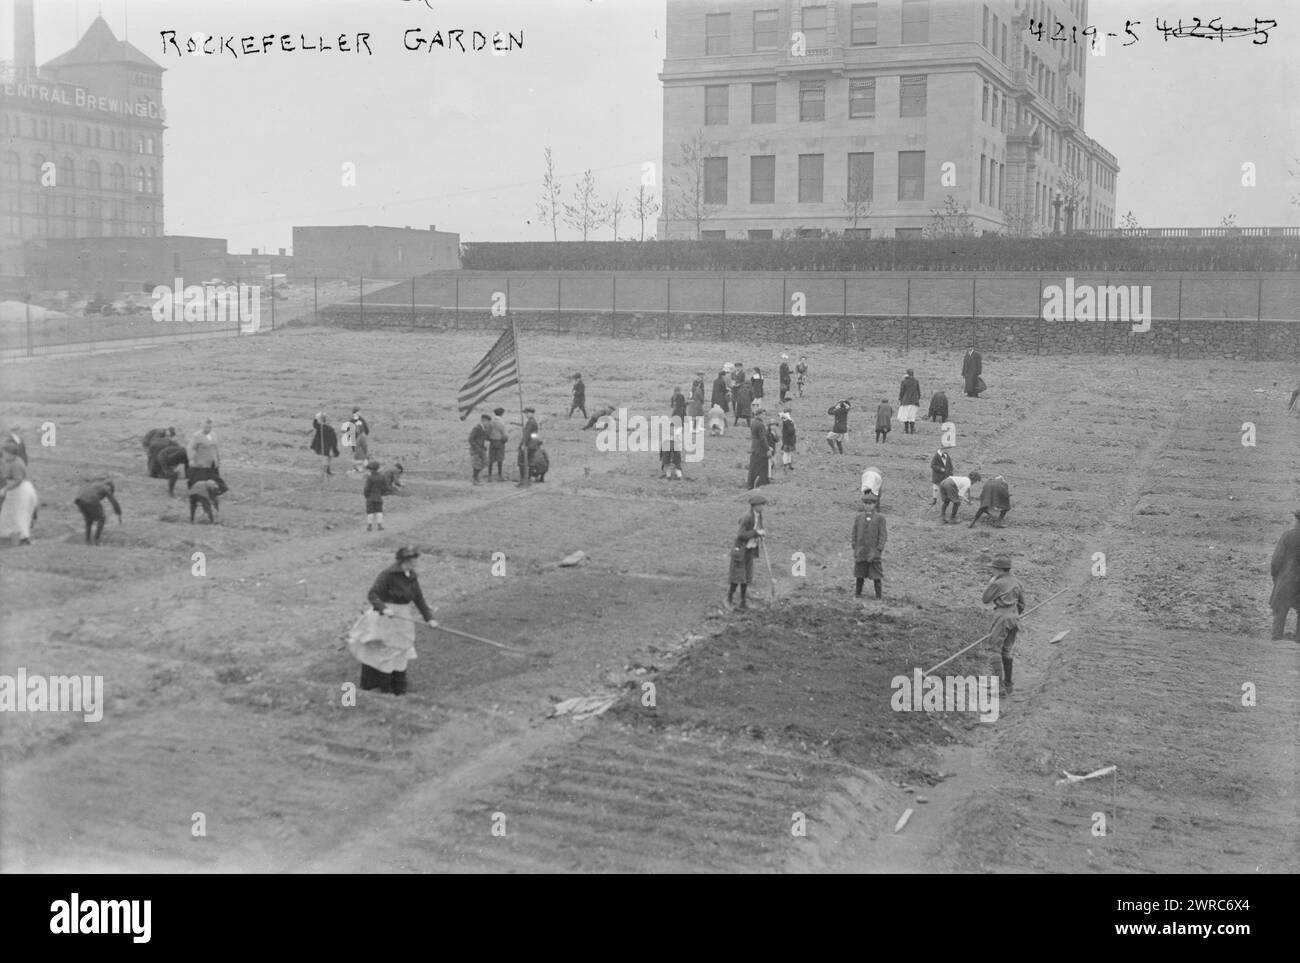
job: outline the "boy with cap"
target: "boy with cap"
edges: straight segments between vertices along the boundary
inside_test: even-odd
[[[369,460],[368,447],[369,425],[361,415],[359,407],[353,407],[350,422],[351,443],[354,471],[364,471]]]
[[[85,544],[92,544],[92,526],[94,526],[94,544],[99,545],[106,518],[102,502],[106,498],[111,505],[121,524],[122,518],[122,510],[115,497],[115,486],[111,480],[103,479],[88,484],[81,488],[74,500],[85,521]]]
[[[788,354],[782,353],[779,369],[779,384],[780,388],[779,399],[781,403],[787,402],[791,384],[791,368],[788,362],[789,358]]]
[[[848,430],[848,413],[852,406],[848,400],[841,400],[827,410],[828,415],[832,416],[834,420],[832,428],[826,438],[832,453],[844,454],[842,442]]]
[[[468,440],[471,457],[472,477],[472,484],[476,486],[481,484],[480,473],[487,465],[488,447],[491,424],[491,415],[485,413],[480,416],[480,422],[471,429]]]
[[[948,505],[952,504],[951,522],[956,523],[958,506],[968,498],[971,485],[981,479],[980,472],[971,472],[970,476],[961,476],[951,475],[943,479],[939,486],[939,493],[941,500],[941,520],[946,523],[950,521],[946,516]]]
[[[882,553],[887,540],[886,519],[878,510],[876,497],[869,493],[863,496],[863,507],[858,513],[854,522],[851,539],[855,563],[855,598],[861,599],[865,580],[872,580],[876,598],[882,599],[883,567]]]
[[[747,588],[752,579],[754,559],[760,554],[760,539],[765,533],[763,526],[761,508],[768,501],[762,493],[752,492],[748,499],[750,508],[740,521],[739,528],[730,556],[728,606],[733,604],[736,588],[740,587],[740,598],[739,609],[747,609]]]
[[[504,453],[508,439],[508,433],[504,420],[505,408],[495,408],[489,429],[488,474],[489,481],[493,478],[493,466],[496,466],[496,481],[504,482],[503,471]]]
[[[780,412],[781,428],[781,440],[782,462],[785,471],[794,471],[794,457],[796,449],[796,426],[790,410],[786,409]],[[788,392],[788,383],[785,388]]]
[[[804,396],[804,388],[806,383],[808,368],[806,361],[806,356],[801,356],[800,360],[796,366],[797,384],[799,398]]]
[[[913,369],[908,368],[900,385],[898,417],[904,428],[905,435],[915,433],[915,424],[918,412],[921,390],[918,380],[914,377]]]
[[[994,618],[990,639],[994,646],[1000,646],[1004,692],[1009,695],[1012,691],[1013,649],[1019,626],[1018,618],[1025,608],[1023,588],[1018,579],[1011,574],[1010,558],[1004,555],[995,558],[992,563],[994,573],[983,594],[981,602],[994,605]]]
[[[887,442],[887,436],[891,429],[892,425],[893,409],[886,399],[882,400],[876,411],[875,434],[876,443]]]
[[[585,405],[585,384],[580,373],[574,373],[573,378],[574,382],[572,390],[572,399],[570,408],[566,417],[570,417],[575,409],[581,411],[584,418],[588,417]]]
[[[941,483],[953,473],[954,469],[953,462],[949,452],[950,446],[942,443],[932,458],[930,465],[932,474],[932,506],[938,503],[939,492]]]
[[[521,443],[517,451],[517,462],[520,479],[516,487],[525,487],[529,485],[532,473],[530,468],[532,452],[536,451],[541,444],[537,438],[539,426],[535,418],[535,408],[531,407],[524,408],[525,422],[523,426]]]
[[[1004,526],[1005,516],[1010,508],[1009,487],[1003,475],[999,475],[984,483],[981,491],[980,505],[969,527],[974,528],[976,523],[983,515],[991,515],[991,511],[995,509],[999,510],[999,517],[995,525],[1000,528]]]
[[[219,486],[211,479],[196,479],[188,485],[190,516],[190,523],[194,524],[197,509],[202,508],[206,515],[210,524],[216,524],[219,519]]]
[[[367,532],[372,531],[372,525],[377,524],[378,530],[383,531],[383,497],[385,485],[384,479],[380,473],[380,466],[378,462],[372,460],[365,465],[369,473],[366,478],[363,488],[367,523]]]

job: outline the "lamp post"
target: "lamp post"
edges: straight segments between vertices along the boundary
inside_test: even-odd
[[[1057,190],[1052,200],[1053,214],[1053,234],[1058,235],[1061,233],[1061,209],[1065,199],[1061,191]]]
[[[1066,226],[1065,230],[1067,234],[1073,233],[1075,226],[1075,215],[1077,203],[1075,197],[1070,197],[1065,205],[1066,217]]]

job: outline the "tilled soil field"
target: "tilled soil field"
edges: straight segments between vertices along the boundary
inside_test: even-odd
[[[781,345],[522,337],[525,398],[536,407],[553,468],[541,486],[472,485],[454,394],[492,336],[292,329],[268,335],[5,366],[2,414],[23,424],[42,506],[32,547],[0,546],[0,674],[103,675],[103,720],[66,713],[0,713],[0,870],[278,871],[1294,871],[1300,868],[1297,819],[1300,646],[1268,640],[1268,557],[1300,500],[1300,420],[1284,410],[1296,374],[1282,363],[1225,365],[1113,357],[1024,357],[985,352],[986,397],[961,396],[958,354],[808,347],[809,397],[792,402],[800,431],[796,471],[774,479],[765,516],[773,579],[760,559],[748,612],[725,610],[726,556],[744,508],[747,432],[710,439],[682,482],[660,481],[656,454],[603,452],[568,409],[568,374],[583,371],[590,403],[666,415],[670,390],[732,358],[765,367],[772,404]],[[1011,554],[1031,606],[1069,589],[1024,621],[1016,654],[1016,689],[985,722],[975,711],[895,711],[893,679],[936,664],[989,629],[980,599],[993,554]],[[421,582],[442,623],[524,649],[522,657],[421,627],[406,697],[347,691],[359,669],[342,644],[376,574],[405,543],[422,546]],[[868,429],[880,398],[895,399],[904,368],[951,398],[958,472],[1004,473],[1014,501],[1005,529],[939,524],[927,467],[941,428],[928,422],[877,445]],[[189,524],[187,506],[146,474],[140,436],[156,425],[187,435],[212,416],[230,486],[219,525]],[[340,419],[356,404],[370,421],[372,454],[407,466],[404,494],[385,499],[385,532],[366,533],[360,477],[338,464],[329,478],[307,447],[315,410]],[[849,539],[862,469],[881,468],[889,533],[884,601],[853,602]],[[81,480],[106,471],[116,477],[126,521],[110,520],[101,549],[84,547],[73,497]],[[844,456],[826,450],[827,407],[842,396],[856,400]],[[575,696],[600,697],[608,712],[579,721],[551,707]],[[982,645],[941,670],[961,677],[988,673],[991,653]],[[1115,775],[1065,786],[1057,779],[1114,765]],[[513,388],[492,401],[519,417]],[[588,558],[572,569],[557,562],[580,549]],[[41,446],[42,423],[56,425],[54,445]]]

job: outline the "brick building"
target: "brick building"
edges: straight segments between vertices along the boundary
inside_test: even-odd
[[[428,230],[379,226],[293,227],[293,243],[294,275],[300,277],[356,278],[363,275],[379,278],[397,278],[421,275],[438,270],[455,270],[460,268],[459,234],[450,232],[438,232],[432,225]]]
[[[38,68],[35,64],[33,0],[15,0],[15,57],[0,73],[0,275],[28,274],[24,253],[30,242],[48,239],[112,237],[153,238],[163,235],[164,159],[164,113],[161,102],[161,67],[128,42],[118,40],[102,17],[96,17],[74,48]]]
[[[870,3],[830,0],[667,0],[667,53],[663,70],[665,215],[660,218],[660,238],[767,238],[792,230],[811,234],[846,231],[858,237],[918,236],[949,197],[968,208],[975,231],[1025,234],[1113,226],[1117,161],[1082,130],[1091,38],[1080,34],[1087,25],[1087,0],[883,0]],[[1039,39],[1030,19],[1050,24]]]

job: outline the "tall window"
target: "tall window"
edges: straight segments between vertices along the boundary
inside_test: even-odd
[[[849,118],[874,118],[876,114],[875,98],[876,94],[876,83],[874,79],[858,79],[850,81],[849,90]]]
[[[898,155],[898,201],[917,201],[924,200],[924,183],[925,151],[900,151]]]
[[[728,171],[728,159],[724,157],[709,157],[704,159],[704,203],[725,205],[727,201]]]
[[[800,83],[799,95],[800,99],[800,121],[821,121],[825,119],[825,81],[806,81]]]
[[[146,189],[146,181],[144,168],[140,167],[135,171],[136,189],[135,187],[137,193],[145,193]]]
[[[824,154],[800,154],[799,158],[798,177],[798,200],[802,203],[822,203],[823,196]]]
[[[998,169],[998,191],[999,207],[1004,199],[1005,175],[1005,164],[1001,164]]]
[[[989,118],[990,90],[988,84],[984,84],[982,94],[982,108],[981,117],[982,121],[987,122]]]
[[[9,151],[5,156],[4,164],[2,170],[3,177],[8,180],[16,181],[20,179],[20,162],[19,155],[13,151]]]
[[[926,75],[916,75],[900,77],[900,117],[920,117],[926,115],[926,102],[927,80]]]
[[[779,26],[778,22],[779,10],[758,10],[753,14],[753,43],[755,52],[775,50],[780,46]]]
[[[93,189],[102,189],[102,184],[101,169],[99,163],[93,159],[87,162],[87,174],[88,186]]]
[[[150,168],[147,172],[146,177],[146,193],[153,194],[157,194],[156,185],[156,172],[154,168]]]
[[[775,155],[753,155],[751,159],[751,171],[750,178],[751,194],[750,199],[751,203],[774,203],[775,197]]]
[[[706,55],[725,55],[731,53],[730,18],[730,13],[706,14]]]
[[[33,180],[39,184],[43,176],[43,169],[46,162],[44,155],[40,154],[36,154],[33,158]]]
[[[902,44],[925,43],[929,41],[929,0],[903,0],[902,9]]]
[[[776,119],[776,96],[777,86],[774,82],[764,84],[752,84],[751,89],[751,123],[774,123]]]
[[[848,173],[846,189],[846,199],[851,202],[872,202],[874,194],[874,153],[849,153],[848,158]]]
[[[1000,59],[1005,63],[1007,62],[1008,38],[1008,32],[1007,25],[1003,24],[1001,27],[1001,52]]]
[[[824,49],[827,45],[827,6],[804,6],[801,11],[802,32],[804,33],[806,46],[810,52],[815,49]]]
[[[980,154],[980,172],[979,195],[979,202],[982,204],[986,203],[986,172],[987,160],[985,154]]]
[[[58,172],[58,177],[60,186],[65,187],[74,187],[76,182],[74,162],[71,157],[65,156],[59,165]]]
[[[989,192],[989,205],[996,208],[998,202],[997,189],[997,173],[1001,166],[994,160],[990,159]]]
[[[111,190],[124,191],[126,188],[124,167],[118,163],[114,163],[110,169],[110,186]]]
[[[728,123],[729,96],[729,87],[725,85],[711,85],[705,87],[705,125],[724,125]]]
[[[991,49],[995,57],[1000,57],[999,40],[999,18],[995,13],[992,17],[992,24],[991,35],[992,45]]]
[[[851,8],[851,19],[850,42],[853,46],[875,45],[877,41],[878,17],[878,3],[854,3]]]
[[[989,36],[990,14],[988,6],[986,4],[983,8],[982,31],[982,45],[987,48],[989,44]]]
[[[991,120],[992,126],[997,127],[998,125],[999,99],[999,95],[997,91],[994,91],[992,95],[992,105]]]

